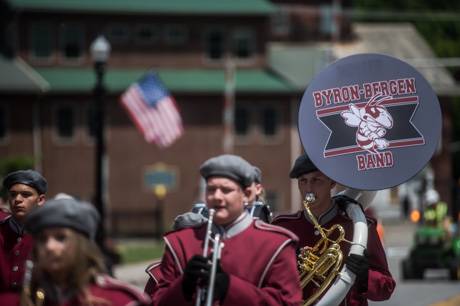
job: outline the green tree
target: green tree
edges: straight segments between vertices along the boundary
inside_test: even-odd
[[[0,159],[0,177],[3,179],[9,173],[17,170],[21,170],[32,169],[34,165],[34,161],[32,157],[24,156],[20,156],[18,157],[12,157]],[[0,195],[4,200],[6,191],[2,189]]]

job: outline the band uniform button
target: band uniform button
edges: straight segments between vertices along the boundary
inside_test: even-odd
[[[17,242],[21,242],[22,241],[22,237],[18,237],[17,240]]]
[[[317,235],[315,236],[319,235],[319,231],[317,230],[315,230],[314,233],[314,235]]]
[[[17,250],[13,253],[17,256],[19,256],[20,252],[21,251]]]
[[[17,272],[19,269],[17,265],[16,265],[12,267],[12,271],[15,272]]]

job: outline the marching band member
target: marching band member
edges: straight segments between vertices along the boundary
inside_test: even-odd
[[[261,170],[257,167],[253,166],[253,177],[249,187],[250,191],[247,202],[246,209],[253,218],[261,220],[268,223],[271,221],[272,214],[268,205],[263,203],[261,198],[263,193],[262,178]],[[195,205],[191,212],[187,212],[176,217],[174,221],[173,229],[176,230],[187,227],[196,227],[206,223],[208,214],[207,209],[204,203],[195,204]],[[155,261],[148,266],[145,270],[149,277],[144,290],[147,294],[152,295],[157,288],[161,277],[160,261]]]
[[[380,301],[389,299],[395,287],[395,282],[389,271],[385,253],[377,233],[375,219],[366,216],[368,224],[368,236],[367,251],[365,256],[353,254],[345,258],[345,264],[356,276],[355,284],[350,290],[345,299],[340,305],[368,305],[367,300]],[[320,171],[311,161],[306,154],[297,158],[290,174],[290,179],[297,179],[299,190],[303,199],[310,191],[316,195],[316,201],[311,207],[311,211],[322,227],[329,228],[336,223],[344,227],[346,234],[345,239],[352,240],[353,230],[353,223],[338,206],[338,202],[348,199],[341,197],[331,198],[331,190],[337,184]],[[272,223],[285,228],[299,236],[299,247],[314,246],[321,236],[303,210],[294,214],[277,216]],[[311,283],[304,288],[304,299],[308,298],[315,287]],[[348,254],[350,247],[348,243],[341,242],[341,247],[343,254]]]
[[[221,234],[224,245],[221,255],[221,259],[217,262],[214,295],[214,302],[223,305],[300,305],[301,295],[295,257],[296,236],[284,229],[251,218],[245,209],[245,203],[248,199],[253,170],[252,165],[237,155],[220,155],[204,162],[199,172],[206,181],[206,192],[205,196],[207,207],[215,210],[213,232]],[[202,256],[208,224],[204,224],[198,227],[185,228],[165,234],[165,249],[160,266],[162,275],[158,289],[153,295],[154,305],[191,305],[195,303],[197,285],[206,288],[210,275],[211,265],[207,257]],[[210,242],[210,251],[214,248]]]
[[[248,204],[247,209],[250,214],[253,218],[259,219],[265,222],[270,223],[272,219],[272,213],[268,204],[264,203],[263,199],[264,189],[262,182],[262,172],[258,167],[254,166],[254,175],[253,182],[250,187],[251,191],[250,196],[248,200]]]
[[[118,306],[150,305],[150,299],[139,290],[118,280],[113,279],[106,274],[103,258],[97,246],[94,242],[99,216],[96,210],[91,204],[78,201],[71,198],[62,198],[48,201],[41,209],[33,210],[27,218],[25,227],[33,235],[35,242],[33,257],[33,267],[29,267],[28,276],[25,281],[21,301],[21,306],[93,306],[97,305]]]
[[[0,292],[5,305],[14,303],[9,298],[13,299],[18,295],[14,294],[21,290],[23,280],[25,263],[30,255],[33,243],[31,236],[24,231],[24,220],[33,208],[44,205],[45,199],[45,194],[47,190],[47,183],[44,177],[39,173],[33,170],[19,170],[8,174],[3,181],[3,187],[7,193],[7,200],[10,207],[11,214],[4,214],[0,221]]]

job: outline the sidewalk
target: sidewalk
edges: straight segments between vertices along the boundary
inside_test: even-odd
[[[116,278],[129,283],[143,290],[144,290],[146,284],[149,277],[145,270],[153,261],[154,260],[150,261],[133,264],[123,265],[119,265],[115,267],[114,272]]]

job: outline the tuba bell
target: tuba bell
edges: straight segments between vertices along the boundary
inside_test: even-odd
[[[364,207],[372,201],[373,191],[391,188],[409,180],[425,167],[438,147],[442,128],[442,119],[441,110],[436,94],[426,80],[415,68],[396,58],[379,54],[364,53],[349,56],[336,61],[321,71],[309,84],[304,93],[299,110],[298,119],[299,136],[305,152],[317,168],[334,181],[350,189],[346,194],[355,200],[359,200]],[[314,204],[314,198],[308,197],[304,202],[306,212],[321,235],[320,241],[313,247],[302,250],[299,263],[304,287],[310,282],[318,284],[320,293],[306,301],[305,305],[339,305],[353,284],[356,277],[342,262],[344,255],[355,254],[362,255],[367,246],[368,229],[366,219],[361,207],[357,204],[347,203],[345,210],[353,225],[353,236],[349,254],[343,254],[335,249],[337,245],[344,241],[340,227],[333,226],[329,229],[322,229],[308,208]],[[390,93],[382,87],[366,94],[361,90],[372,84],[389,84],[403,79],[410,80],[411,91],[400,92],[396,91]],[[333,93],[345,88],[357,90],[355,99],[336,99]],[[400,116],[408,110],[409,116]],[[408,130],[416,131],[409,136]],[[338,234],[337,240],[330,239]],[[408,104],[401,104],[403,100]],[[341,271],[337,271],[342,264]],[[330,288],[325,290],[331,282]]]
[[[316,218],[310,210],[310,206],[314,204],[316,198],[313,193],[308,193],[303,202],[304,207],[306,212],[321,236],[320,240],[312,247],[308,246],[302,248],[298,257],[298,266],[300,273],[300,279],[301,289],[305,288],[308,284],[313,283],[318,288],[315,293],[310,296],[302,305],[306,306],[310,305],[328,289],[331,283],[335,278],[339,272],[343,261],[343,255],[339,243],[345,240],[345,231],[341,225],[337,224],[328,229],[321,227]],[[339,236],[335,239],[330,238],[331,234],[337,231]]]
[[[307,193],[303,203],[306,212],[308,216],[321,236],[320,240],[312,247],[307,246],[301,249],[297,260],[300,276],[300,281],[302,289],[311,283],[317,287],[316,291],[303,302],[304,306],[312,305],[316,301],[316,306],[325,305],[323,306],[338,305],[342,301],[353,284],[356,277],[345,265],[342,265],[344,256],[340,246],[341,241],[351,244],[350,253],[362,255],[367,245],[367,223],[364,214],[358,204],[350,203],[345,210],[353,222],[353,240],[350,241],[345,238],[345,229],[339,224],[335,224],[328,229],[324,228],[320,225],[310,209],[316,199],[314,193]],[[355,190],[347,190],[343,193],[351,195],[357,200],[366,192],[353,193]],[[368,195],[371,201],[372,195]],[[372,194],[375,192],[367,192]]]

